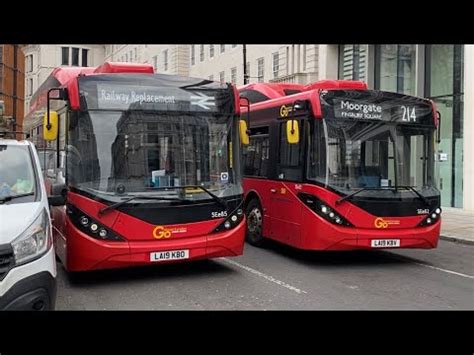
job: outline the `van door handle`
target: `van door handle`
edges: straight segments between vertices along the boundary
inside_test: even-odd
[[[270,189],[271,193],[275,193],[278,191],[275,189]]]

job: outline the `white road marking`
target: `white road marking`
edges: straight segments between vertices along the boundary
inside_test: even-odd
[[[295,287],[277,279],[269,275],[267,275],[259,271],[247,266],[241,264],[233,260],[231,260],[227,258],[220,258],[220,261],[221,260],[238,267],[247,271],[253,274],[263,278],[271,282],[275,283],[279,285],[295,292],[299,294],[303,293],[306,294],[307,292],[303,290],[301,290]]]
[[[401,256],[396,254],[390,253],[392,257],[397,258],[397,259],[410,262],[414,264],[429,268],[448,273],[467,278],[472,279],[474,279],[474,276],[461,273],[437,267],[423,263],[413,261],[408,257]]]
[[[461,273],[445,269],[440,268],[433,266],[421,263],[415,262],[412,263],[429,268],[452,274],[467,278],[474,279],[474,276]]]

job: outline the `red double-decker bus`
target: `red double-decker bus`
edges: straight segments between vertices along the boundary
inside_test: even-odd
[[[240,115],[237,89],[233,85],[177,76],[155,74],[152,65],[123,63],[106,63],[96,68],[56,68],[33,97],[30,113],[25,121],[38,146],[56,150],[54,165],[49,160],[45,170],[53,203],[52,211],[56,252],[67,271],[80,271],[238,255],[242,254],[245,230],[245,218],[242,210],[243,196],[240,167],[240,148],[238,121]]]
[[[369,90],[365,83],[357,81],[337,81],[326,80],[306,85],[266,83],[250,84],[239,88],[240,95],[250,100],[250,117],[249,126],[250,144],[243,149],[245,207],[247,218],[247,242],[259,246],[268,238],[302,249],[317,250],[339,250],[385,248],[436,248],[439,236],[441,219],[440,194],[434,182],[435,134],[439,118],[433,101],[397,93]]]

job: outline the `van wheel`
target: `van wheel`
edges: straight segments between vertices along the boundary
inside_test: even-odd
[[[263,231],[263,211],[261,205],[257,199],[252,199],[248,205],[246,209],[247,226],[246,231],[246,241],[252,245],[257,246],[262,246],[264,242]]]

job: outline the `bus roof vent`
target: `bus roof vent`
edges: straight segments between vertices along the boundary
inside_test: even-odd
[[[153,74],[154,72],[153,66],[150,64],[124,63],[126,62],[107,62],[97,67],[94,71],[94,73],[146,73]]]

